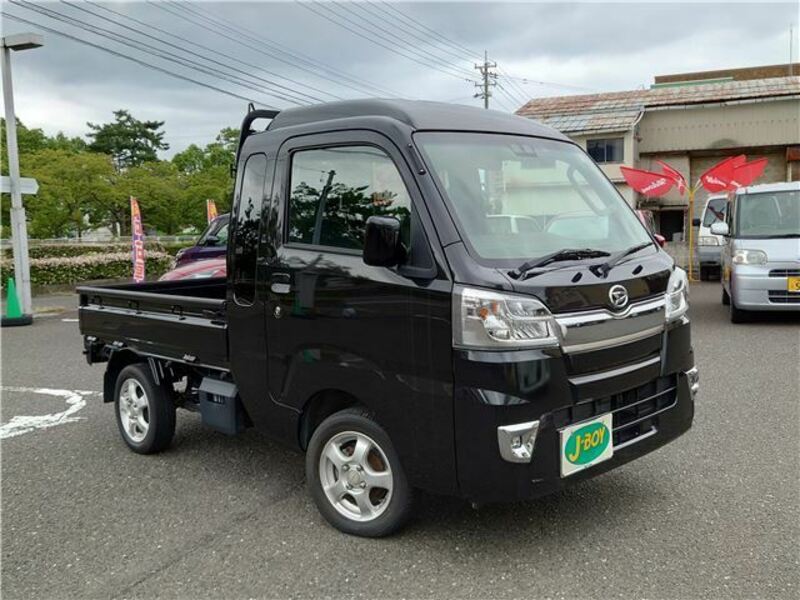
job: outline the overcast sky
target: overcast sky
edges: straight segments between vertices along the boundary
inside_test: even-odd
[[[3,1],[3,15],[15,15],[252,100],[262,106],[288,107],[287,93],[302,101],[393,95],[479,105],[468,77],[478,75],[471,66],[485,48],[506,75],[522,79],[499,79],[505,90],[495,90],[492,107],[511,112],[530,97],[631,89],[650,85],[657,74],[781,63],[788,62],[790,23],[798,35],[798,2],[684,4],[672,3],[395,3],[388,7],[375,0],[359,4],[328,4],[208,2],[193,3],[184,8],[162,3],[90,3],[71,0],[33,5],[77,20],[70,24],[33,11],[26,0]],[[207,144],[221,127],[237,125],[246,109],[246,101],[168,75],[30,25],[3,18],[3,34],[40,30],[45,36],[44,48],[13,54],[13,70],[17,115],[26,125],[81,136],[87,132],[86,122],[108,122],[114,109],[127,108],[138,118],[163,120],[171,148],[166,157],[192,143]],[[149,50],[203,64],[207,74],[128,47],[75,26],[76,22],[106,29],[150,45]],[[102,6],[140,21],[125,20]],[[298,69],[297,64],[316,70],[316,74]],[[124,28],[118,22],[153,37]]]

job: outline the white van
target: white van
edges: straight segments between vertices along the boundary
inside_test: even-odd
[[[710,228],[715,222],[725,222],[728,205],[728,198],[726,194],[716,194],[708,197],[701,219],[694,219],[693,225],[699,228],[697,240],[697,253],[700,266],[700,280],[709,280],[712,276],[719,279],[721,272],[721,247],[724,242],[723,237],[712,233]]]

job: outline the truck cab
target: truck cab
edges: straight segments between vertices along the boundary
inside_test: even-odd
[[[410,514],[413,489],[458,496],[477,503],[538,497],[622,465],[670,442],[691,428],[698,380],[690,338],[688,281],[585,152],[563,135],[534,121],[496,112],[429,102],[365,100],[249,114],[242,125],[225,279],[81,289],[80,323],[89,362],[107,362],[105,400],[114,402],[123,439],[134,451],[153,452],[165,448],[174,430],[175,406],[200,412],[205,422],[231,434],[252,426],[306,453],[308,489],[323,516],[341,531],[378,537],[396,530]],[[265,131],[253,131],[253,124],[263,117],[271,119]]]

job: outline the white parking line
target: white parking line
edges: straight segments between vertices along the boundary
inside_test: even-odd
[[[15,416],[7,423],[0,425],[0,440],[17,436],[32,432],[38,429],[44,429],[67,423],[72,423],[82,420],[82,417],[73,416],[86,405],[86,397],[100,393],[94,391],[4,386],[0,386],[2,393],[12,392],[40,394],[64,398],[68,408],[61,412],[43,415],[27,416]]]

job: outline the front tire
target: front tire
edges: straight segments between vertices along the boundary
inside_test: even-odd
[[[132,451],[142,454],[150,454],[160,452],[169,446],[174,435],[176,420],[176,411],[173,400],[165,388],[155,383],[147,364],[131,364],[120,370],[115,386],[115,409],[117,424],[123,439]]]
[[[306,477],[311,495],[321,514],[334,527],[345,533],[366,537],[382,537],[392,533],[402,526],[410,514],[412,493],[398,456],[388,436],[367,411],[360,409],[345,409],[325,419],[315,431],[310,441],[306,457]]]
[[[729,306],[730,304],[730,297],[728,293],[723,286],[722,289],[722,296],[721,301],[723,306]]]

